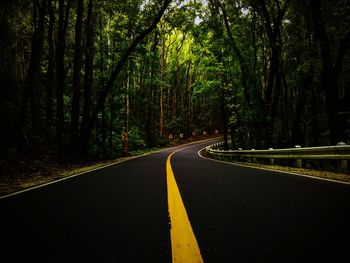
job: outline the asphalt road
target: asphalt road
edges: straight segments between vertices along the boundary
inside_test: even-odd
[[[196,152],[209,143],[201,143],[176,153],[171,160],[171,164],[179,190],[200,249],[204,262],[298,262],[302,261],[343,262],[350,262],[350,186],[285,174],[242,167],[213,161],[201,158]],[[171,244],[167,197],[166,160],[169,154],[175,150],[189,146],[180,146],[134,159],[53,184],[6,198],[0,200],[0,262],[171,262]]]

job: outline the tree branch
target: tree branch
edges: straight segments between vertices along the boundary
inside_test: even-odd
[[[114,70],[104,86],[98,98],[97,103],[87,124],[87,127],[84,127],[81,139],[80,150],[82,153],[86,153],[88,149],[88,142],[96,119],[99,112],[103,109],[106,98],[115,81],[117,77],[121,71],[125,63],[127,62],[128,58],[142,40],[155,29],[160,20],[171,1],[172,0],[164,0],[161,9],[160,9],[150,25],[134,39],[128,48],[124,52],[118,62]]]

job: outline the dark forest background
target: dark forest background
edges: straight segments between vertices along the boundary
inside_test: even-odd
[[[128,138],[130,152],[167,145],[171,133],[177,140],[182,133],[185,139],[205,132],[212,135],[216,129],[232,139],[232,147],[257,148],[332,145],[342,141],[350,144],[350,2],[345,0],[326,1],[310,0],[305,1],[281,0],[212,0],[208,1],[132,0],[114,1],[98,0],[0,0],[0,147],[4,159],[12,152],[44,145],[50,148],[57,148],[71,155],[82,157],[113,158],[124,154],[123,139]]]

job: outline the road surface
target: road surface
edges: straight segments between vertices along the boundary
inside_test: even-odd
[[[204,159],[197,152],[211,142],[202,142],[168,149],[137,158],[19,194],[0,199],[0,262],[98,262],[181,262],[176,254],[184,248],[175,249],[176,239],[181,241],[191,230],[193,234],[190,244],[199,249],[199,257],[182,261],[193,262],[296,262],[304,261],[350,262],[350,186],[341,184],[276,172],[243,167]],[[168,160],[171,165],[172,175],[166,165]],[[177,208],[172,209],[169,203],[171,199]],[[179,225],[179,230],[174,229]]]

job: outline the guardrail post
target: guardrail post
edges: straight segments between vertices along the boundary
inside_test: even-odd
[[[295,164],[297,168],[302,168],[302,159],[296,159],[296,164]],[[295,145],[295,148],[301,148],[301,146],[299,145]]]
[[[254,164],[256,162],[256,158],[254,157],[252,157],[251,160]],[[255,149],[251,149],[251,151],[255,151]]]
[[[242,158],[240,154],[239,153],[238,160],[238,161],[242,161],[243,158]],[[238,151],[242,151],[242,148],[238,148]]]
[[[270,165],[274,165],[275,163],[273,158],[271,158],[270,161]],[[275,149],[271,148],[267,149],[270,150],[271,150],[271,151]]]
[[[344,173],[346,173],[348,170],[348,160],[338,160],[337,167],[338,170]],[[343,142],[342,142],[340,142],[336,145],[339,146],[343,146],[347,144]]]

